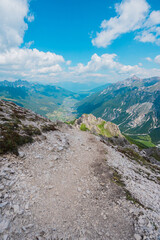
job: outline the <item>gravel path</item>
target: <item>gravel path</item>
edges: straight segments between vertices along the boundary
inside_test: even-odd
[[[57,131],[48,133],[45,140],[37,141],[33,144],[24,146],[20,150],[20,157],[15,157],[12,155],[7,155],[1,159],[1,176],[2,180],[1,191],[1,219],[3,220],[0,224],[1,239],[12,239],[17,240],[28,239],[120,239],[126,240],[133,239],[134,231],[133,220],[129,210],[130,203],[125,200],[125,196],[121,189],[111,181],[112,170],[108,168],[105,161],[106,155],[106,148],[104,144],[97,140],[95,136],[73,129],[64,128],[63,132]]]
[[[138,240],[142,239],[140,235],[140,230],[137,226],[135,231],[135,216],[139,216],[141,210],[126,200],[126,196],[122,187],[114,183],[112,179],[114,170],[110,167],[112,161],[121,155],[116,155],[115,150],[102,143],[99,138],[87,132],[82,132],[75,129],[71,129],[66,126],[62,126],[59,131],[49,132],[42,138],[30,145],[27,145],[21,148],[19,157],[9,154],[0,158],[0,165],[1,169],[0,176],[1,181],[0,188],[0,211],[0,239],[5,240],[25,240],[66,239],[75,240],[79,239],[88,240],[130,240],[134,239]],[[106,161],[106,157],[111,159]]]

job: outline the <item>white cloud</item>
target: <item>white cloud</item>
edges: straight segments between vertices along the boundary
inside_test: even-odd
[[[90,61],[85,65],[81,63],[80,63],[75,67],[70,67],[70,70],[76,73],[76,74],[80,74],[85,73],[94,72],[105,69],[112,69],[116,67],[117,63],[114,59],[115,59],[117,55],[115,54],[104,54],[100,56],[99,57],[96,53],[94,54],[93,54]]]
[[[152,32],[148,31],[143,31],[140,35],[136,36],[135,39],[145,43],[145,42],[149,42],[154,43],[156,39],[156,38]]]
[[[68,65],[71,65],[71,60],[69,60],[65,63]]]
[[[53,73],[57,73],[62,71],[62,67],[58,64],[48,67],[43,67],[38,69],[37,68],[35,72],[41,73],[44,74]]]
[[[28,22],[30,22],[34,21],[34,15],[30,13],[27,17]]]
[[[154,60],[156,63],[160,64],[160,55],[157,55]]]
[[[147,2],[144,0],[126,0],[121,2],[121,4],[117,4],[115,8],[117,15],[117,16],[108,20],[109,21],[105,20],[101,23],[102,32],[98,33],[96,38],[92,40],[93,45],[97,46],[98,47],[105,47],[111,44],[111,42],[122,34],[140,29],[144,21],[149,10],[149,6]]]
[[[71,64],[71,61],[65,62],[63,56],[50,52],[46,52],[40,51],[36,49],[29,49],[34,42],[35,41],[30,41],[27,43],[25,43],[25,48],[20,47],[23,42],[25,32],[28,28],[28,23],[34,21],[34,16],[29,10],[29,4],[30,0],[0,0],[0,80],[11,79],[24,78],[28,80],[37,80],[44,79],[44,80],[55,77],[63,71],[63,65],[67,64]]]
[[[137,34],[136,35],[135,39],[142,42],[147,42],[156,43],[158,46],[160,43],[160,25],[159,27],[160,21],[160,11],[152,11],[150,14],[150,7],[146,0],[124,0],[120,3],[122,4],[117,4],[116,3],[115,8],[117,15],[116,17],[111,18],[107,20],[102,21],[101,26],[102,30],[99,34],[98,32],[96,38],[92,39],[93,46],[94,45],[98,47],[106,47],[112,43],[112,41],[119,37],[120,35],[131,32],[135,32]]]
[[[13,48],[9,50],[2,53],[0,53],[0,71],[1,79],[4,79],[9,77],[13,78],[13,79],[26,77],[28,80],[33,79],[35,79],[39,77],[43,77],[46,74],[57,74],[61,72],[62,71],[62,67],[61,65],[65,64],[65,61],[63,56],[54,54],[56,53],[47,52],[43,52],[36,49],[20,48]]]
[[[137,75],[142,78],[146,77],[157,76],[155,75],[160,76],[160,69],[152,68],[154,69],[146,69],[142,67],[142,64],[134,65],[125,65],[120,63],[117,59],[117,55],[115,54],[104,54],[100,56],[96,55],[98,54],[94,54],[93,56],[92,54],[91,60],[85,65],[81,63],[77,64],[78,65],[74,67],[70,67],[70,69],[72,76],[76,76],[80,78],[81,79],[88,77],[86,76],[98,77],[98,76],[105,79],[107,75],[107,81],[111,79],[118,80],[121,78],[126,78],[133,75]],[[156,61],[160,64],[160,55],[156,57]]]
[[[98,54],[93,54],[95,55],[92,55],[91,60],[86,64],[88,65],[82,65],[84,64],[80,63],[75,67],[70,67],[70,70],[77,74],[79,74],[91,72],[96,72],[102,70],[112,70],[116,71],[120,73],[126,73],[131,71],[138,67],[137,65],[133,67],[133,66],[128,65],[124,65],[120,63],[116,60],[117,55],[115,54],[104,54],[100,56],[96,55]]]
[[[32,44],[33,46],[34,42],[35,41],[28,41],[30,42],[26,42],[25,45],[26,48],[30,48]]]
[[[150,62],[152,62],[152,59],[150,57],[146,57],[145,59]]]
[[[23,39],[25,31],[29,28],[28,27],[27,21],[31,22],[32,20],[33,22],[34,18],[33,14],[29,13],[29,7],[28,0],[0,0],[0,51],[8,49],[13,47],[17,47],[21,45],[23,43]]]
[[[159,27],[160,21],[160,11],[152,11],[146,20],[144,24],[143,29],[135,38],[136,39],[142,42],[146,42],[157,43],[155,44],[160,45],[160,25]]]
[[[2,80],[6,79],[10,80],[21,79],[25,79],[29,81],[52,82],[63,80],[75,80],[80,82],[85,81],[114,81],[129,77],[135,74],[140,77],[160,76],[160,69],[146,69],[141,66],[141,64],[133,65],[126,65],[119,62],[117,54],[107,54],[99,55],[95,53],[91,57],[90,61],[86,65],[81,63],[80,63],[73,67],[67,64],[69,62],[64,60],[63,56],[54,53],[48,52],[43,52],[36,49],[20,48],[13,48],[5,52],[0,53],[0,79]],[[160,54],[153,60],[160,64]]]
[[[145,24],[148,28],[149,27],[159,24],[160,24],[160,11],[152,11],[150,15]]]

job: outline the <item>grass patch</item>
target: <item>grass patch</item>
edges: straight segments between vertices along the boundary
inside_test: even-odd
[[[100,135],[103,135],[107,137],[112,137],[111,132],[110,134],[109,130],[105,129],[104,126],[106,122],[104,121],[100,124],[96,126],[98,127],[100,131]]]
[[[141,156],[140,155],[140,154],[135,151],[131,148],[124,147],[126,148],[118,148],[118,151],[122,153],[131,159],[136,161],[140,164],[143,165],[141,164],[145,165],[148,165],[149,163],[146,159]]]
[[[116,183],[118,185],[122,187],[126,186],[125,185],[121,178],[121,176],[115,169],[114,171],[112,181]]]
[[[31,125],[27,125],[29,126],[23,126],[23,130],[26,134],[30,136],[37,135],[41,135],[41,131],[38,129],[40,128],[34,127]]]
[[[83,131],[88,131],[89,130],[83,122],[80,127],[80,130]]]
[[[18,155],[18,146],[22,145],[26,143],[31,143],[33,141],[32,137],[27,135],[23,135],[19,134],[19,128],[17,123],[15,122],[11,122],[13,123],[6,123],[1,125],[0,127],[1,131],[0,146],[0,154],[3,154],[7,152],[12,152]]]
[[[76,119],[69,121],[68,121],[64,123],[71,125],[75,125],[74,124],[76,120]]]
[[[51,131],[53,131],[57,130],[54,124],[49,124],[47,125],[48,124],[41,126],[41,130],[44,132]]]
[[[160,154],[159,149],[153,148],[153,149],[150,155],[156,159],[158,161],[160,161]]]
[[[133,149],[125,147],[126,148],[119,148],[118,150],[122,153],[126,155],[128,157],[135,160],[140,161],[138,160],[143,160],[143,157],[140,156],[139,153],[135,152]]]
[[[145,208],[145,207],[141,202],[140,204],[139,200],[132,196],[132,194],[126,189],[125,188],[126,200],[130,201],[134,204],[137,204],[142,207]]]
[[[139,153],[135,152],[133,149],[129,148],[118,148],[118,151],[122,153],[129,158],[137,162],[141,165],[143,166],[143,165],[150,169],[154,172],[156,173],[160,173],[160,167],[154,164],[152,164],[145,158],[139,155]]]
[[[134,135],[131,137],[128,135],[124,134],[124,135],[128,141],[132,144],[138,145],[137,146],[141,149],[146,149],[151,147],[155,147],[155,144],[152,143],[152,140],[150,136],[148,135],[144,135],[146,136],[142,135],[138,136],[140,135]]]
[[[122,179],[121,175],[115,170],[114,170],[113,174],[112,181],[116,183],[118,186],[123,187],[124,191],[125,191],[126,199],[126,200],[130,201],[134,204],[139,204],[137,205],[144,207],[145,209],[144,205],[139,202],[139,200],[132,196],[132,195],[126,188],[126,186],[123,180]]]
[[[25,115],[27,111],[23,110],[25,111],[21,111],[19,110],[13,109],[12,112],[14,112],[10,115],[14,118],[16,118],[20,119],[25,120],[26,116]]]

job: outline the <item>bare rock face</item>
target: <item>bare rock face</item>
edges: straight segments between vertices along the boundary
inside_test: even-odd
[[[115,124],[111,122],[106,122],[104,125],[104,129],[108,130],[110,132],[112,136],[116,136],[123,137],[123,136],[120,131],[119,127]]]
[[[82,130],[89,130],[94,133],[97,133],[103,135],[107,137],[123,137],[123,136],[120,131],[119,127],[115,124],[111,122],[107,122],[100,118],[96,118],[94,115],[90,114],[83,114],[80,118],[76,120],[74,125]]]

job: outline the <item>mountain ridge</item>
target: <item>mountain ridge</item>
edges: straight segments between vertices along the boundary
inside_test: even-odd
[[[115,122],[125,134],[149,134],[152,138],[154,143],[159,144],[160,142],[160,138],[155,139],[153,135],[157,136],[159,134],[160,128],[160,78],[156,77],[144,79],[140,79],[136,77],[130,78],[107,87],[107,88],[84,99],[79,103],[77,104],[77,108],[78,116],[84,113],[90,114],[91,113],[97,117],[101,117],[105,120]]]

